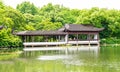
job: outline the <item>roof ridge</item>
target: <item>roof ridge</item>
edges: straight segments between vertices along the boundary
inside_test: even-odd
[[[65,24],[65,29],[69,29],[71,27],[69,25],[71,24]]]

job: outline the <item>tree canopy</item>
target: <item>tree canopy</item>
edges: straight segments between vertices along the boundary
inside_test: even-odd
[[[49,3],[40,8],[36,7],[34,4],[27,1],[26,1],[19,4],[17,6],[15,10],[14,8],[4,5],[1,1],[0,4],[0,25],[2,25],[4,26],[4,30],[1,30],[0,33],[0,39],[1,37],[0,43],[4,41],[5,39],[6,43],[8,38],[9,42],[9,43],[13,43],[13,41],[12,40],[17,41],[21,41],[16,36],[12,35],[11,31],[14,29],[15,31],[30,30],[56,30],[60,28],[66,24],[66,23],[71,24],[92,24],[96,27],[102,28],[101,27],[105,28],[104,31],[101,32],[100,37],[103,38],[115,37],[120,38],[120,10],[111,9],[107,9],[103,8],[94,7],[90,9],[70,9],[61,5],[54,5],[51,3]],[[11,41],[9,38],[12,38]]]
[[[37,14],[38,12],[38,11],[37,7],[33,4],[29,2],[26,1],[22,3],[17,5],[17,10],[18,10],[22,13],[29,13],[33,15]]]

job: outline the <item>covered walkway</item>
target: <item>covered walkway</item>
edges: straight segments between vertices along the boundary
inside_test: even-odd
[[[103,30],[105,28],[97,28],[92,25],[88,24],[66,24],[64,27],[58,30],[52,31],[22,31],[15,34],[19,36],[22,38],[23,44],[26,48],[27,46],[29,47],[33,47],[37,46],[37,47],[39,46],[41,47],[46,46],[44,47],[51,46],[55,46],[66,45],[70,44],[71,45],[88,44],[89,45],[94,44],[92,45],[97,45],[99,46],[100,39],[99,36],[99,32]]]

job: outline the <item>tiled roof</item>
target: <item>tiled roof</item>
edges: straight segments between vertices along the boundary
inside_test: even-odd
[[[89,24],[66,24],[64,27],[58,30],[54,31],[22,31],[15,34],[18,35],[35,35],[33,36],[37,35],[35,36],[40,35],[44,35],[42,36],[47,35],[66,35],[66,32],[99,32],[103,30],[105,28],[97,28]]]
[[[66,33],[65,32],[55,31],[22,31],[15,34],[18,35],[37,35],[35,36],[40,35],[65,35]]]
[[[105,28],[97,28],[92,25],[88,24],[66,24],[64,28],[66,31],[101,31]]]

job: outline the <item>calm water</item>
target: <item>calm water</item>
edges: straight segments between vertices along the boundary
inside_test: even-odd
[[[9,60],[1,61],[0,62],[0,72],[120,72],[120,47],[101,47],[99,51],[99,49],[91,50],[69,50],[68,52],[64,51],[44,51],[24,52],[17,58],[13,58]]]

